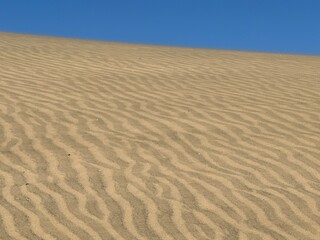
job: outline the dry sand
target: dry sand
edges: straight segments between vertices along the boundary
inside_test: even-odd
[[[320,239],[320,56],[311,56],[183,48],[93,41],[4,33],[0,33],[0,239],[147,239],[218,239],[263,239]]]

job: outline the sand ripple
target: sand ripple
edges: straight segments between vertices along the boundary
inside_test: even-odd
[[[0,32],[0,239],[147,239],[211,239],[241,240],[266,239],[320,240],[320,56],[314,56],[258,53],[141,45],[34,36]]]

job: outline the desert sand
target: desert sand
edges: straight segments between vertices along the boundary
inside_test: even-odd
[[[283,54],[146,45],[16,34],[2,32],[0,36],[0,239],[62,239],[147,239],[182,239],[252,240],[279,239],[320,240],[320,56]]]

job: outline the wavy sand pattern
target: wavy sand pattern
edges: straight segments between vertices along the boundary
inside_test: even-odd
[[[4,33],[0,33],[0,239],[131,239],[218,239],[262,239],[296,239],[303,240],[320,238],[320,56],[274,54],[127,44]]]

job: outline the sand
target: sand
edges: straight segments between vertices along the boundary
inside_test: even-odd
[[[0,33],[0,239],[120,239],[179,239],[255,240],[276,239],[320,240],[320,56],[280,54],[157,46],[50,37],[8,33]]]

